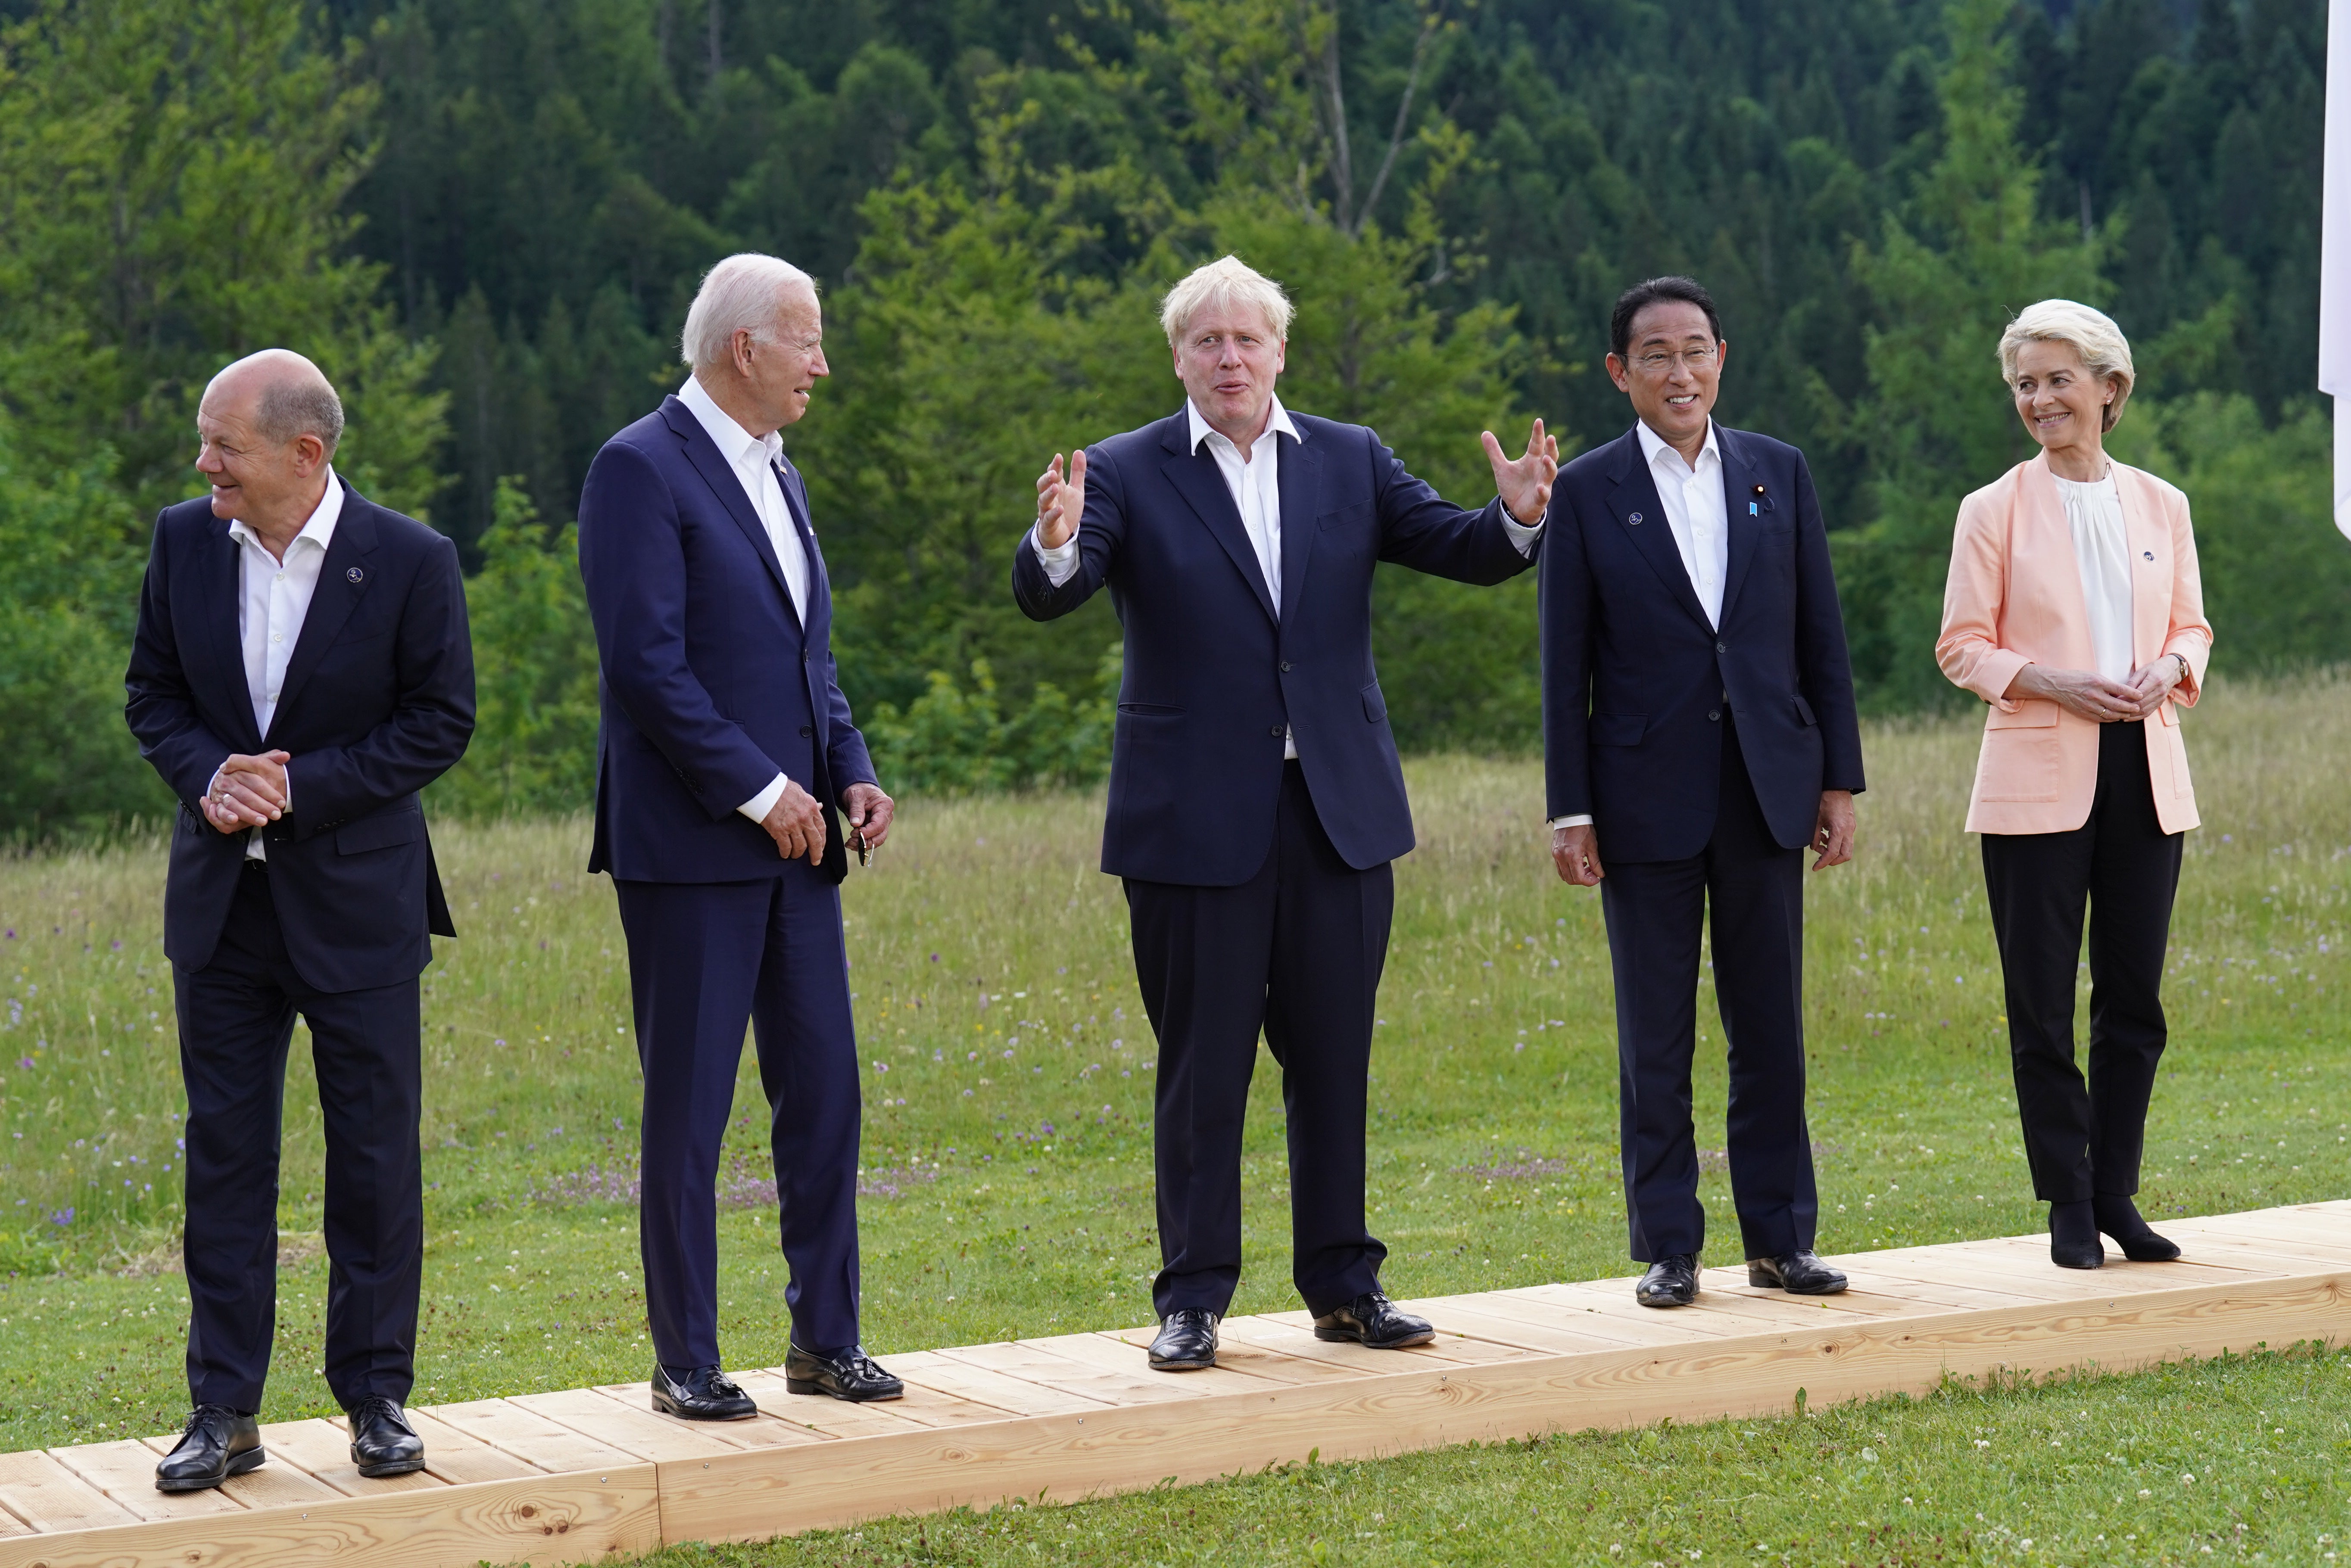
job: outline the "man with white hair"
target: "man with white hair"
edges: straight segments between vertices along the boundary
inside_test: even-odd
[[[366,500],[332,469],[344,416],[333,387],[307,358],[271,348],[230,364],[205,389],[195,421],[209,497],[172,505],[158,517],[127,679],[127,719],[143,754],[182,802],[171,845],[164,918],[186,1094],[184,1262],[191,1308],[186,1365],[193,1411],[183,1439],[157,1469],[160,1491],[209,1490],[266,1460],[256,1423],[274,1336],[280,1126],[286,1058],[297,1013],[308,1023],[326,1140],[323,1232],[330,1264],[322,1366],[330,1392],[349,1414],[351,1459],[362,1477],[400,1476],[423,1468],[423,1445],[401,1407],[413,1385],[422,1255],[420,973],[432,960],[431,935],[454,936],[418,794],[462,757],[475,722],[475,686],[464,591],[454,543],[421,523]]]
[[[1451,505],[1410,474],[1371,430],[1288,411],[1276,394],[1292,306],[1280,286],[1229,255],[1194,271],[1166,296],[1161,319],[1187,400],[1175,415],[1052,462],[1038,482],[1037,523],[1016,553],[1012,588],[1024,613],[1040,621],[1068,614],[1107,586],[1124,630],[1124,670],[1114,736],[1102,869],[1124,879],[1140,989],[1158,1041],[1155,1155],[1163,1264],[1153,1289],[1161,1328],[1147,1355],[1153,1368],[1176,1372],[1215,1366],[1218,1327],[1240,1277],[1240,1133],[1259,1031],[1282,1070],[1290,1167],[1294,1281],[1322,1338],[1395,1349],[1429,1341],[1431,1325],[1394,1307],[1379,1286],[1385,1249],[1364,1226],[1364,1127],[1374,1006],[1394,912],[1391,862],[1415,844],[1409,807],[1371,649],[1371,589],[1381,560],[1471,583],[1498,584],[1530,566],[1557,466],[1557,446],[1536,420],[1523,456],[1510,461],[1490,431],[1482,437],[1500,496],[1475,513]]]
[[[777,431],[802,417],[816,379],[829,373],[814,280],[778,258],[745,253],[712,267],[689,311],[681,348],[692,373],[674,396],[610,439],[591,465],[580,503],[580,555],[604,676],[591,870],[613,877],[628,950],[643,1075],[641,1246],[653,1349],[653,1407],[684,1419],[747,1419],[755,1404],[723,1371],[717,1336],[715,1178],[747,1023],[753,1026],[770,1124],[792,1334],[786,1378],[790,1392],[858,1400],[897,1398],[904,1388],[861,1349],[855,1183],[861,1109],[839,891],[852,843],[862,858],[886,839],[893,815],[836,680],[829,586],[799,474],[783,455]]]

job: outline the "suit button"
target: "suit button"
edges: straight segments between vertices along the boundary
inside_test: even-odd
[[[1270,734],[1275,738],[1281,738],[1285,732],[1283,726],[1276,725],[1270,728]]]
[[[1719,722],[1721,717],[1720,710],[1713,710],[1708,712],[1708,717],[1710,722]]]
[[[1719,640],[1716,646],[1718,653],[1727,653],[1728,649],[1726,642]]]
[[[799,727],[799,733],[802,738],[811,738],[813,733],[812,725],[803,725]]]
[[[1279,665],[1280,672],[1288,673],[1291,671],[1292,666],[1290,661],[1283,660]]]

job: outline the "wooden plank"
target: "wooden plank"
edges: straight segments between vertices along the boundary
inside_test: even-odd
[[[143,1443],[131,1438],[81,1446],[54,1448],[47,1450],[51,1457],[141,1521],[194,1518],[243,1512],[238,1504],[216,1490],[175,1493],[160,1492],[155,1486],[158,1456]]]
[[[1565,1316],[1531,1303],[1490,1303],[1505,1310],[1491,1310],[1483,1295],[1414,1303],[1415,1313],[1447,1331],[1510,1345],[1520,1350],[1552,1355],[1625,1349],[1626,1340],[1603,1338],[1568,1322]],[[1679,1345],[1699,1341],[1700,1336],[1692,1335]],[[1555,1322],[1534,1321],[1542,1316],[1557,1317]]]
[[[260,1428],[263,1443],[276,1462],[292,1464],[345,1496],[373,1496],[392,1492],[437,1489],[449,1483],[425,1470],[374,1479],[361,1477],[350,1456],[349,1433],[321,1418],[265,1424]]]
[[[1171,1385],[1176,1397],[1197,1397],[1215,1393],[1260,1391],[1270,1384],[1298,1380],[1259,1376],[1238,1365],[1246,1356],[1193,1372],[1170,1373],[1150,1369],[1146,1348],[1150,1331],[1136,1330],[1146,1334],[1144,1345],[1132,1345],[1113,1334],[1093,1333],[1040,1338],[1021,1342],[1027,1345],[1145,1386],[1152,1397],[1164,1397]]]
[[[646,1408],[632,1409],[586,1388],[511,1397],[507,1403],[567,1427],[596,1441],[649,1461],[703,1459],[740,1450],[684,1423],[673,1421]]]
[[[28,1451],[0,1455],[0,1506],[41,1534],[138,1522],[136,1516],[45,1452]]]
[[[560,1474],[627,1468],[640,1462],[622,1450],[503,1399],[486,1399],[434,1407],[427,1413],[465,1434],[550,1473]]]
[[[2026,1304],[2035,1298],[2005,1290],[1990,1282],[1970,1284],[1895,1278],[1876,1269],[1873,1259],[1840,1259],[1835,1265],[1846,1272],[1853,1289],[1868,1291],[1880,1295],[1906,1296],[1943,1305],[1969,1308],[2007,1307]]]
[[[655,1470],[646,1464],[592,1477],[544,1477],[336,1500],[308,1508],[272,1508],[225,1518],[185,1519],[0,1541],[0,1568],[275,1568],[280,1564],[332,1563],[336,1568],[465,1568],[481,1562],[561,1564],[650,1551],[661,1544]]]
[[[1347,1341],[1325,1342],[1315,1337],[1310,1320],[1294,1324],[1269,1315],[1245,1315],[1224,1319],[1219,1326],[1220,1343],[1275,1353],[1290,1361],[1307,1361],[1329,1366],[1351,1378],[1391,1374],[1398,1368],[1397,1352],[1375,1350]],[[1524,1357],[1529,1352],[1440,1330],[1437,1340],[1412,1350],[1414,1359],[1464,1365]]]
[[[2351,1239],[2323,1220],[2272,1210],[2242,1215],[2219,1217],[2185,1222],[2198,1232],[2241,1238],[2288,1247],[2314,1258],[2334,1262],[2351,1257]],[[2164,1233],[2170,1234],[2170,1227],[2158,1227]]]
[[[542,1473],[531,1465],[437,1418],[428,1408],[406,1407],[403,1414],[425,1444],[426,1472],[447,1484],[466,1484],[526,1477]],[[331,1424],[348,1434],[348,1417],[329,1417]]]
[[[3,1508],[0,1508],[0,1542],[13,1537],[29,1536],[34,1533],[31,1527]]]
[[[902,1397],[889,1401],[849,1402],[820,1396],[795,1396],[789,1391],[783,1371],[779,1368],[733,1375],[759,1401],[762,1410],[833,1438],[903,1434],[908,1428],[935,1428],[1008,1418],[1008,1411],[910,1383]]]
[[[999,1407],[1014,1415],[1031,1416],[1102,1408],[1105,1402],[1080,1394],[1048,1387],[956,1359],[936,1350],[893,1357],[890,1364],[894,1373],[911,1386],[919,1385],[951,1397]]]
[[[1368,1375],[1363,1366],[1329,1358],[1302,1357],[1269,1347],[1226,1330],[1233,1319],[1219,1324],[1217,1358],[1219,1369],[1228,1369],[1271,1382],[1286,1384],[1352,1380]],[[1102,1331],[1103,1336],[1125,1347],[1123,1354],[1144,1352],[1158,1331],[1155,1324],[1120,1331]],[[1304,1336],[1312,1344],[1311,1332]]]
[[[1081,1361],[1054,1351],[1051,1341],[1025,1340],[948,1348],[940,1354],[966,1364],[1060,1392],[1081,1395],[1104,1404],[1123,1406],[1185,1400],[1199,1397],[1197,1389],[1188,1392],[1180,1385],[1207,1375],[1150,1372],[1141,1353],[1131,1353],[1131,1363],[1123,1366],[1102,1361]]]
[[[1604,1284],[1558,1284],[1530,1287],[1510,1293],[1520,1300],[1539,1301],[1573,1314],[1575,1330],[1621,1344],[1672,1346],[1708,1338],[1742,1336],[1758,1332],[1759,1325],[1749,1316],[1724,1310],[1705,1299],[1684,1308],[1655,1309],[1643,1306],[1615,1281]],[[1483,1297],[1461,1299],[1483,1302]]]
[[[1436,1324],[1437,1338],[1430,1345],[1414,1348],[1414,1354],[1451,1363],[1479,1365],[1522,1358],[1536,1353],[1513,1345],[1458,1332]],[[1261,1315],[1258,1321],[1302,1331],[1311,1336],[1314,1315],[1302,1310]],[[1394,1370],[1393,1357],[1405,1353],[1354,1345],[1353,1350],[1382,1359],[1386,1370]],[[1405,1302],[1398,1303],[1403,1309],[1426,1319],[1426,1302]],[[1383,1366],[1371,1368],[1376,1376]]]
[[[737,1449],[768,1448],[820,1443],[828,1440],[828,1436],[801,1424],[785,1421],[764,1409],[752,1418],[737,1421],[696,1423],[651,1410],[649,1383],[596,1386],[595,1392],[625,1407],[629,1411],[648,1413],[657,1420]]]
[[[226,1480],[217,1492],[246,1510],[307,1505],[334,1501],[342,1495],[289,1461],[271,1456],[258,1468]],[[181,1433],[155,1436],[141,1440],[143,1446],[159,1457],[169,1454],[179,1443]]]

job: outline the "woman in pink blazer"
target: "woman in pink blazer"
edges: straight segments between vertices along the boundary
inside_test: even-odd
[[[2001,959],[2021,1122],[2037,1198],[2049,1201],[2053,1262],[2072,1269],[2101,1266],[2104,1231],[2135,1262],[2171,1261],[2179,1249],[2149,1229],[2135,1208],[2147,1108],[2168,1031],[2158,992],[2185,832],[2199,825],[2178,713],[2197,701],[2210,646],[2187,498],[2166,481],[2108,459],[2102,445],[2130,393],[2134,374],[2127,340],[2105,315],[2075,302],[2049,299],[2022,311],[2000,341],[2001,366],[2025,428],[2044,450],[1960,504],[1937,659],[1949,679],[1991,703],[1966,827],[1980,835],[1991,911]],[[2086,908],[2092,988],[2087,1080],[2074,1064],[2074,989]]]

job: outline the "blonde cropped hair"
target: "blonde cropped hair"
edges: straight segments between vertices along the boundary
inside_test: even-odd
[[[731,354],[731,339],[737,330],[749,330],[754,341],[772,346],[778,341],[777,329],[787,293],[804,285],[813,296],[817,284],[804,270],[778,258],[757,253],[739,253],[721,260],[705,275],[687,315],[681,339],[681,358],[695,369],[727,361]]]
[[[1999,353],[2003,380],[2013,388],[2021,349],[2028,341],[2061,342],[2072,345],[2091,374],[2116,386],[2116,395],[2102,415],[2102,431],[2113,430],[2136,381],[2130,344],[2116,324],[2102,311],[2072,300],[2052,298],[2028,306],[2012,320],[2000,339]]]
[[[1211,305],[1236,306],[1255,309],[1265,317],[1277,340],[1285,340],[1295,308],[1282,287],[1229,254],[1197,268],[1170,289],[1164,300],[1160,319],[1171,348],[1201,308]]]

